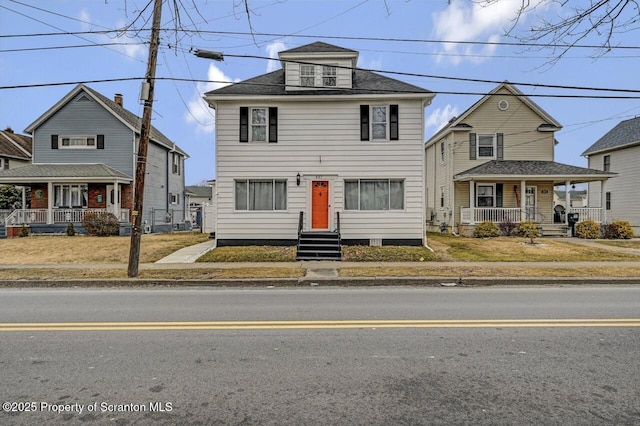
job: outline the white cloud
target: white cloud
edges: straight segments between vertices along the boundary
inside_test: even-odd
[[[188,111],[185,112],[184,117],[185,121],[189,124],[197,124],[197,131],[202,131],[206,133],[213,133],[215,128],[215,111],[211,109],[203,99],[203,94],[209,91],[217,89],[238,81],[240,79],[233,79],[228,76],[213,63],[209,65],[207,76],[208,83],[198,83],[192,98],[188,103]]]
[[[434,26],[433,34],[439,39],[444,40],[490,42],[497,42],[513,24],[519,10],[522,5],[521,1],[504,0],[487,4],[483,2],[471,2],[460,0],[452,0],[448,6],[441,11],[432,15]],[[456,43],[443,43],[441,54],[438,58],[439,62],[446,59],[456,65],[464,60],[468,60],[477,63],[481,62],[494,54],[496,50],[496,45],[486,45],[479,47],[472,45],[463,45]],[[534,10],[549,0],[531,0],[528,10]],[[521,17],[521,21],[526,20],[527,13]]]
[[[133,34],[129,33],[119,33],[117,38],[112,38],[105,34],[97,35],[96,43],[112,43],[121,42],[126,44],[110,46],[106,48],[120,52],[133,59],[140,59],[145,58],[145,54],[147,51],[147,47],[143,44],[139,44],[140,40],[137,38],[133,38]],[[82,9],[79,14],[78,18],[81,22],[81,31],[88,31],[95,30],[93,24],[98,24],[99,21],[94,20],[87,10],[88,9]],[[116,28],[122,28],[126,26],[126,22],[123,19],[116,23]]]
[[[457,106],[452,106],[451,104],[447,104],[443,109],[439,108],[433,111],[428,117],[426,123],[426,128],[435,128],[432,134],[434,134],[450,121],[452,118],[457,117],[460,113]]]
[[[268,56],[274,60],[269,60],[267,64],[267,72],[272,72],[280,68],[280,64],[278,60],[278,54],[279,52],[287,49],[285,43],[278,41],[271,43],[266,46],[266,51]]]

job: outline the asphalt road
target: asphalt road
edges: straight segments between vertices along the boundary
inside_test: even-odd
[[[280,425],[527,424],[628,425],[640,423],[640,287],[493,288],[223,289],[60,289],[0,289],[0,403],[4,403],[0,418],[1,425],[62,424],[267,424]]]

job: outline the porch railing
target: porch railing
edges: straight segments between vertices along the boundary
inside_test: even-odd
[[[578,221],[581,222],[587,220],[591,220],[601,224],[602,220],[602,208],[575,208],[571,207],[568,209],[568,213],[578,213],[579,216]]]
[[[511,222],[515,223],[520,222],[521,214],[521,209],[517,208],[473,208],[473,222],[478,223],[488,221],[499,223],[506,222]],[[461,208],[461,218],[463,223],[471,223],[472,221],[471,208]]]
[[[521,222],[521,208],[474,208],[472,217],[471,208],[461,208],[461,223],[480,223],[485,221],[489,221],[497,223],[510,222],[517,223]],[[590,220],[600,223],[602,220],[602,208],[569,208],[568,213],[579,213],[579,221]],[[541,223],[548,223],[548,217],[538,209],[526,208],[522,219],[527,220],[532,220]]]
[[[16,209],[5,219],[5,225],[38,224],[44,224],[48,223],[48,209]],[[52,223],[81,223],[84,217],[88,213],[106,213],[108,209],[52,209]],[[120,214],[118,218],[119,222],[129,222],[129,209],[120,209]]]

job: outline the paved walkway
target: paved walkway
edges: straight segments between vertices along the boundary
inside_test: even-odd
[[[194,263],[199,258],[216,247],[216,239],[211,239],[211,240],[181,249],[162,259],[156,262],[160,264],[173,263]]]

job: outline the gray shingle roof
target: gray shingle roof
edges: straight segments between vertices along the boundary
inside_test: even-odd
[[[597,152],[609,150],[622,146],[636,143],[640,143],[640,116],[632,119],[626,120],[621,122],[603,136],[586,150],[582,155],[589,155]]]
[[[131,180],[131,177],[104,164],[32,164],[4,171],[0,171],[0,181],[10,178],[85,178],[124,179]]]
[[[512,160],[504,161],[493,160],[465,171],[454,176],[455,179],[467,176],[502,176],[507,175],[515,177],[521,176],[525,177],[530,176],[547,176],[551,177],[558,176],[573,176],[614,177],[617,173],[608,172],[559,163],[551,161],[516,161]]]
[[[312,96],[336,95],[379,94],[396,94],[401,93],[412,94],[433,94],[431,91],[365,70],[355,69],[353,79],[353,88],[329,90],[305,90],[285,91],[284,69],[265,74],[208,92],[205,96],[228,95],[295,96],[314,95]]]
[[[207,197],[211,198],[213,193],[212,188],[211,186],[186,186],[185,188],[187,192],[188,192],[195,196],[200,197]]]
[[[358,53],[357,51],[326,43],[318,41],[316,42],[294,48],[280,52],[280,54],[295,53],[336,53]]]

